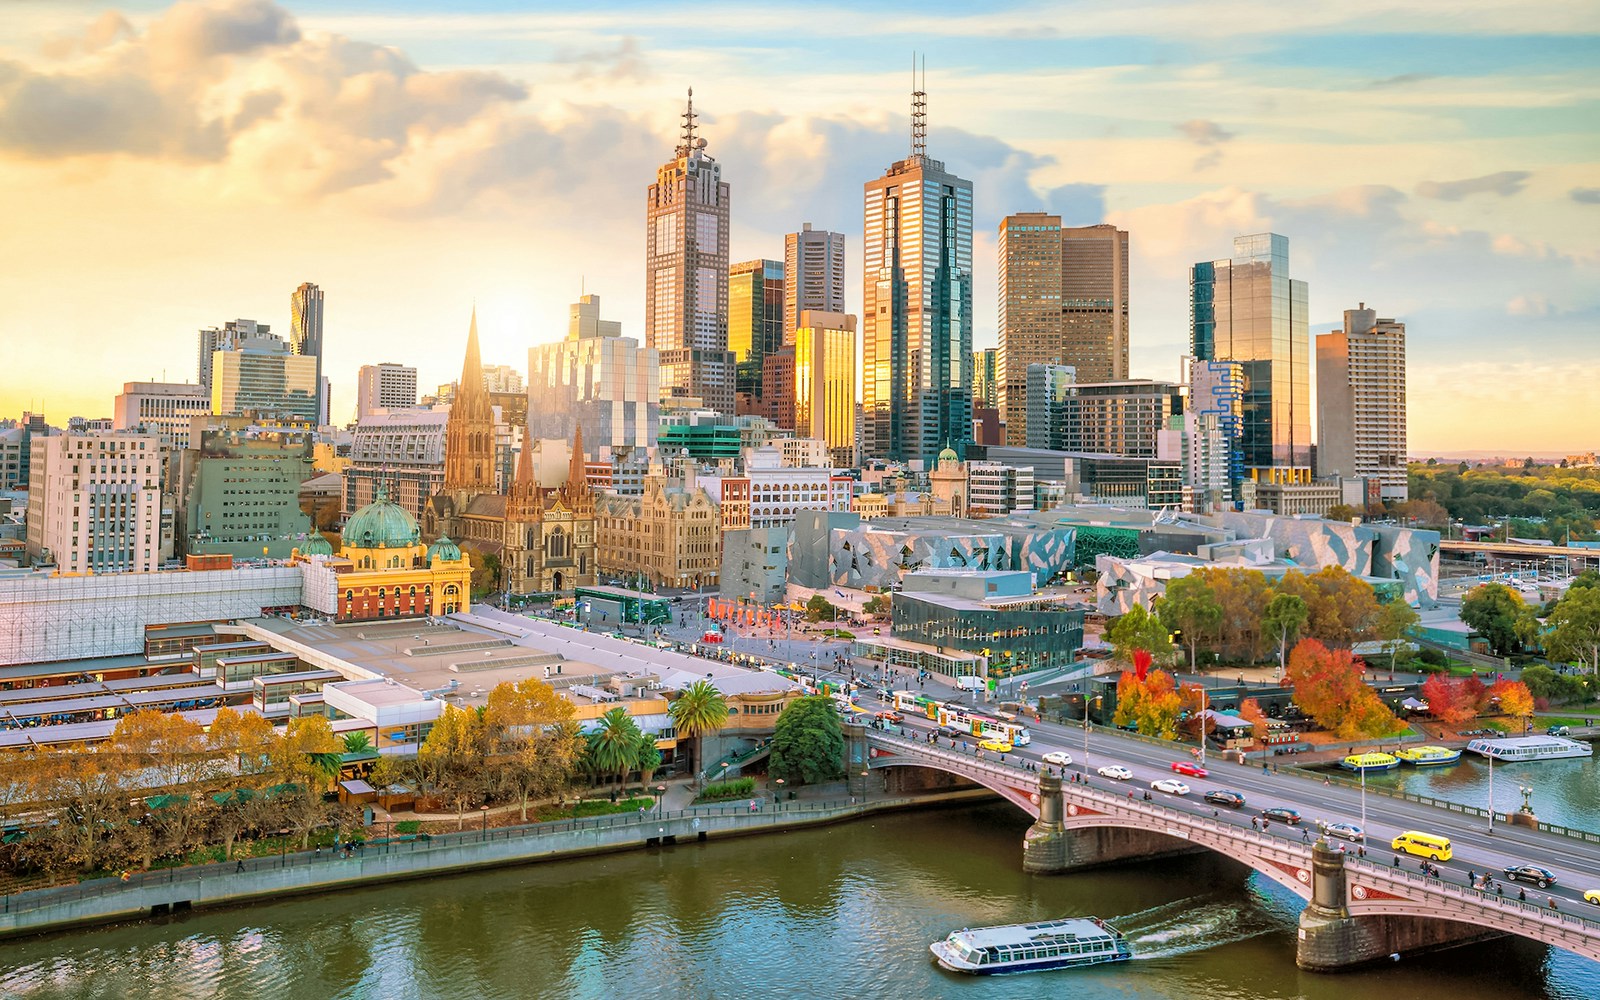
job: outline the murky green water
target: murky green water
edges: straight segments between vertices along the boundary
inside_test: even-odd
[[[1530,804],[1541,821],[1582,829],[1600,831],[1600,755],[1583,758],[1493,765],[1494,808],[1499,814],[1517,810],[1523,802],[1519,787],[1531,788]],[[1406,792],[1488,809],[1490,800],[1489,762],[1476,754],[1464,754],[1458,763],[1450,766],[1417,768],[1403,765],[1395,770],[1367,775],[1368,787],[1394,787]]]
[[[1020,869],[1021,813],[1000,804],[894,815],[819,830],[594,858],[417,882],[10,943],[0,950],[0,996],[24,998],[621,997],[972,997],[1205,998],[1299,997],[1356,1000],[1600,996],[1600,966],[1526,941],[1503,941],[1338,977],[1303,974],[1294,967],[1295,899],[1238,866],[1214,856],[1177,859],[1054,878],[1025,876]],[[1121,966],[1020,976],[972,978],[943,973],[930,963],[926,945],[956,927],[1076,914],[1110,917],[1131,937],[1139,959]]]

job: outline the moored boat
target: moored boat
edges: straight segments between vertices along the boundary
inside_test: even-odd
[[[1545,735],[1502,738],[1485,738],[1471,740],[1466,747],[1469,751],[1504,762],[1513,762],[1593,756],[1593,745],[1585,741]]]
[[[1346,756],[1341,762],[1341,767],[1357,772],[1391,770],[1398,767],[1400,762],[1398,757],[1390,754],[1379,752],[1368,752]]]
[[[1112,926],[1097,918],[1089,917],[953,931],[945,940],[931,944],[930,949],[940,966],[950,971],[977,974],[993,974],[1034,971],[1082,966],[1130,960],[1132,952],[1124,936]]]
[[[1441,766],[1458,762],[1462,751],[1435,745],[1417,746],[1396,751],[1395,756],[1405,763],[1415,766]]]

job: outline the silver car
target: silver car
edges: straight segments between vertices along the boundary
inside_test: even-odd
[[[1353,842],[1362,842],[1365,838],[1364,831],[1359,825],[1343,822],[1339,822],[1324,825],[1323,832],[1328,836],[1338,838]]]

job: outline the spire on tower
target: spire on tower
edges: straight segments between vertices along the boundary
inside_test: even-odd
[[[482,370],[475,308],[474,304],[460,386],[458,386],[458,394],[470,386],[482,387]]]
[[[927,125],[926,114],[925,71],[925,56],[922,57],[922,82],[918,83],[918,57],[914,52],[912,64],[912,81],[913,85],[911,126],[912,152],[913,157],[922,157],[925,153]]]
[[[695,135],[697,116],[693,108],[693,92],[690,86],[687,95],[686,111],[680,116],[683,120],[681,141],[677,151],[677,156],[686,156],[698,146]]]

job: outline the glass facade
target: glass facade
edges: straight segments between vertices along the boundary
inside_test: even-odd
[[[987,657],[989,677],[1003,677],[1036,670],[1071,666],[1082,644],[1083,613],[1045,599],[1017,600],[988,606],[972,600],[933,599],[924,594],[894,593],[891,605],[892,633],[895,638],[946,649],[956,649]]]
[[[212,413],[219,415],[240,415],[250,412],[302,418],[315,424],[320,420],[318,398],[318,357],[249,349],[214,351],[212,362]]]
[[[737,363],[736,388],[738,392],[760,396],[762,391],[762,361],[765,356],[784,347],[784,328],[785,268],[782,262],[767,260],[753,260],[732,265],[729,274],[728,310],[728,349],[734,353]]]
[[[855,366],[856,342],[855,316],[805,311],[801,315],[802,326],[796,330],[794,347],[795,429],[798,435],[826,441],[833,465],[847,468],[855,466]]]

